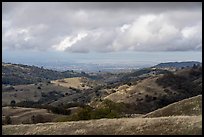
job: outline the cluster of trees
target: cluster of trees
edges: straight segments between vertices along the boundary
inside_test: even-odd
[[[27,100],[29,101],[23,101],[16,103],[16,106],[20,107],[33,108],[40,108],[43,106],[38,102],[31,101]]]
[[[180,74],[179,72],[178,74],[170,73],[166,74],[162,77],[158,79],[157,80],[156,82],[160,85],[164,87],[164,88],[169,87],[174,91],[178,92],[178,94],[172,94],[171,97],[167,97],[160,103],[164,103],[165,101],[165,104],[170,103],[181,100],[182,99],[190,97],[197,95],[202,94],[202,81],[198,80],[202,78],[202,67],[193,66],[191,69],[187,70],[183,73]],[[165,90],[165,91],[169,93],[169,91]]]
[[[49,106],[45,109],[47,109],[49,113],[51,110],[52,113],[66,115],[70,115],[71,114],[71,110],[64,108],[66,107],[60,106],[56,107],[52,106]]]
[[[116,103],[112,101],[108,100],[104,100],[102,103],[101,107],[97,108],[93,108],[87,105],[81,107],[77,112],[72,114],[65,118],[59,118],[57,121],[63,122],[68,121],[88,120],[93,119],[110,118],[118,118],[122,117],[125,113],[127,113],[129,108],[128,108],[126,104],[122,103]]]
[[[56,107],[55,106],[47,105],[43,105],[39,102],[29,101],[23,101],[16,103],[15,107],[16,106],[23,107],[32,108],[36,108],[47,109],[49,113],[50,112],[57,114],[68,115],[72,112],[68,109],[68,106],[60,105]]]

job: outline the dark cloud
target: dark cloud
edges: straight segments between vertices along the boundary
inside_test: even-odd
[[[121,2],[113,3],[109,2],[105,3],[98,2],[94,3],[87,2],[83,3],[75,3],[71,2],[63,3],[25,3],[3,3],[2,9],[3,13],[2,24],[2,30],[3,48],[20,49],[52,50],[56,50],[72,52],[83,52],[85,53],[91,51],[103,52],[131,50],[140,51],[173,51],[177,50],[181,51],[198,50],[202,50],[202,2],[197,2],[175,3],[171,2],[167,3],[149,2],[144,3],[140,2],[133,3],[127,2]]]

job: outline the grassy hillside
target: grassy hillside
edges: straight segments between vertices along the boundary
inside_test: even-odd
[[[7,89],[4,85],[2,91],[2,105],[9,105],[12,99],[16,101],[16,103],[23,101],[34,101],[34,102],[38,101],[42,104],[45,103],[49,103],[58,100],[58,99],[63,97],[67,95],[65,94],[73,94],[77,92],[74,90],[57,85],[50,83],[40,83],[36,84],[22,85],[12,86],[12,89]]]
[[[80,90],[93,88],[100,84],[101,83],[98,83],[94,81],[84,77],[77,77],[73,78],[67,78],[56,80],[51,81],[51,83],[52,83],[65,87],[69,88],[72,87],[70,88],[80,89]]]
[[[152,77],[146,78],[143,80],[138,81],[137,84],[127,85],[123,85],[113,89],[115,92],[105,97],[104,98],[104,99],[108,99],[113,101],[116,102],[123,102],[123,103],[132,105],[132,108],[134,108],[135,113],[147,113],[157,109],[158,108],[165,106],[168,102],[167,102],[168,97],[172,96],[177,94],[177,92],[170,89],[166,90],[161,86],[159,86],[156,82],[157,78],[161,76],[155,76],[157,77]],[[172,93],[170,94],[168,94],[167,91],[170,92]]]
[[[26,125],[3,125],[2,130],[4,135],[101,135],[161,135],[202,135],[202,95],[197,96],[177,102],[152,112],[144,116],[140,116],[136,118],[123,118],[107,119],[91,120],[67,122],[45,123],[32,124]],[[15,115],[22,116],[22,113],[26,116],[28,110],[21,108],[20,112],[14,109],[12,111],[14,112],[8,111],[4,111],[4,115],[9,112],[11,115]],[[35,112],[38,110],[33,110],[31,111]]]
[[[8,107],[2,107],[2,118],[3,124],[5,121],[5,116],[10,116],[12,122],[10,123],[13,124],[23,124],[21,123],[27,124],[31,124],[32,122],[31,118],[33,117],[31,116],[37,116],[37,115],[39,116],[40,114],[40,119],[39,118],[38,121],[40,120],[42,123],[43,121],[46,122],[52,122],[53,120],[58,118],[59,117],[64,117],[66,116],[51,113],[47,113],[49,112],[45,109],[29,108],[17,107],[13,109],[14,108]]]
[[[2,120],[6,121],[10,115],[13,124],[21,124],[21,125],[3,125],[3,134],[137,134],[202,134],[202,67],[196,66],[190,68],[185,68],[177,70],[171,72],[154,68],[148,68],[128,73],[112,74],[100,74],[97,79],[97,74],[92,76],[98,80],[85,77],[78,77],[76,74],[74,78],[64,78],[65,75],[61,73],[49,78],[43,76],[53,72],[44,71],[43,67],[38,69],[43,72],[40,75],[45,78],[42,82],[35,82],[35,84],[11,85],[2,84],[2,102],[3,106],[8,106],[12,100],[15,100],[17,108],[12,110],[10,107],[2,107]],[[4,79],[7,74],[14,81],[18,78],[29,78],[28,74],[34,79],[38,77],[35,72],[30,73],[34,67],[9,64],[3,64],[4,67],[15,68],[15,69],[2,74]],[[32,123],[31,119],[33,115],[41,115],[36,118],[41,119],[35,123],[46,122],[62,122],[60,123],[49,123],[39,124],[23,125],[21,123]],[[84,72],[79,75],[86,75]],[[55,77],[60,79],[50,79]],[[47,108],[45,109],[36,109],[38,108]],[[73,75],[75,73],[70,71]],[[101,119],[99,120],[92,120],[94,119]],[[63,114],[62,116],[57,114]]]
[[[2,127],[2,134],[5,135],[42,135],[128,135],[166,135],[202,135],[202,116],[176,116],[175,117],[171,117],[149,118],[132,118],[110,119],[91,120],[87,121],[70,122],[48,123],[42,124],[22,125],[7,125]]]
[[[104,99],[108,99],[113,101],[116,102],[123,102],[127,104],[131,104],[135,109],[135,113],[147,113],[170,104],[181,100],[187,98],[202,94],[202,67],[198,67],[196,68],[188,68],[176,71],[177,72],[171,72],[164,74],[159,74],[153,75],[131,83],[132,84],[127,84],[121,85],[111,89],[110,90],[115,91],[105,97],[104,98]]]
[[[197,115],[202,115],[202,95],[199,95],[197,96],[182,100],[178,102],[173,103],[167,106],[160,109],[158,109],[145,115],[144,117],[154,117],[171,116],[176,116],[181,115],[185,116],[186,115],[190,116]]]

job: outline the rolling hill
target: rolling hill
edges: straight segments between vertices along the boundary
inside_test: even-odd
[[[30,124],[32,123],[31,118],[33,116],[39,116],[40,114],[41,123],[43,119],[44,122],[51,122],[60,117],[65,117],[62,115],[56,114],[49,112],[45,109],[29,108],[17,107],[13,109],[14,108],[8,107],[2,107],[2,118],[3,124],[5,120],[5,116],[10,116],[12,123],[12,124],[16,125],[14,124]]]
[[[108,119],[92,120],[86,121],[70,122],[48,123],[43,124],[39,123],[40,124],[24,125],[7,125],[2,127],[2,134],[5,135],[202,135],[202,116],[176,116],[174,117],[149,118],[132,118],[112,119]]]
[[[53,135],[60,134],[112,134],[110,135],[131,134],[139,135],[148,134],[170,134],[174,135],[179,134],[202,134],[202,66],[197,66],[178,69],[174,71],[170,71],[157,68],[147,68],[136,70],[132,72],[115,74],[109,73],[103,73],[88,75],[81,73],[75,75],[73,71],[60,72],[56,72],[56,77],[53,70],[46,71],[42,68],[37,68],[45,74],[53,73],[53,77],[43,77],[42,82],[35,81],[38,76],[38,71],[31,72],[32,66],[27,67],[23,65],[9,64],[2,63],[4,67],[8,67],[6,73],[2,73],[2,78],[7,75],[13,80],[19,80],[17,78],[27,78],[27,74],[35,80],[28,84],[21,82],[23,81],[9,85],[2,83],[2,103],[4,107],[2,107],[3,114],[1,119],[5,120],[5,116],[10,115],[13,121],[12,124],[29,123],[33,114],[41,115],[41,121],[37,122],[40,124],[3,125],[3,134],[49,134]],[[74,113],[63,115],[53,114],[48,112],[49,107],[65,109],[70,109]],[[17,108],[12,110],[9,106],[11,100],[15,100]],[[69,72],[75,76],[71,76],[66,78],[64,74]],[[52,123],[40,123],[42,122],[54,122]],[[38,109],[40,108],[47,108],[45,109]],[[11,71],[7,71],[11,68]]]
[[[181,100],[187,98],[202,94],[202,67],[197,67],[199,68],[188,68],[169,73],[163,74],[159,74],[147,77],[132,83],[133,84],[127,85],[128,84],[123,85],[110,89],[116,92],[110,94],[105,97],[104,98],[104,99],[108,99],[113,101],[116,102],[123,102],[127,104],[131,104],[134,108],[136,113],[147,113],[170,104]]]
[[[176,116],[181,116],[179,115],[186,116],[195,116],[202,115],[202,95],[198,95],[198,96],[193,97],[182,100],[171,104],[167,106],[160,109],[158,109],[143,116],[143,117],[147,117],[149,118],[153,117]]]
[[[194,63],[196,65],[201,65],[202,63],[195,61],[189,61],[185,62],[171,62],[161,63],[154,66],[154,67],[159,68],[163,68],[168,67],[166,68],[171,67],[177,68],[188,67],[193,67]]]
[[[170,105],[161,109],[155,111],[148,114],[144,117],[130,118],[108,119],[92,120],[72,122],[43,123],[26,125],[4,125],[2,134],[7,135],[65,135],[202,135],[202,118],[201,107],[200,103],[202,102],[202,96],[201,95],[194,97],[177,102]],[[183,110],[186,109],[181,114],[179,110]],[[168,114],[160,112],[166,112],[168,108]],[[197,109],[195,112],[193,108]]]
[[[89,75],[85,73],[81,73],[75,72],[71,70],[70,71],[68,70],[64,72],[55,71],[53,70],[45,69],[42,67],[31,66],[19,64],[15,64],[7,63],[2,62],[2,84],[17,85],[28,84],[32,84],[40,82],[46,82],[51,80],[55,80],[65,78],[77,77],[84,76],[89,76]]]

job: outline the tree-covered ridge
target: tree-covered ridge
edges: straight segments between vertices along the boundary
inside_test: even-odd
[[[197,66],[195,65],[191,68],[185,69],[174,73],[170,73],[166,74],[159,78],[158,78],[156,82],[165,89],[166,89],[167,93],[168,93],[167,87],[173,90],[178,92],[178,95],[173,96],[165,99],[165,102],[167,102],[171,103],[183,99],[195,96],[201,94],[202,94],[202,66]]]
[[[193,67],[193,65],[202,65],[202,63],[195,61],[188,61],[184,62],[171,62],[161,63],[157,65],[153,66],[158,68],[169,67],[179,68],[184,67]]]
[[[76,77],[84,76],[88,76],[88,74],[84,73],[85,72],[80,73],[72,71],[73,70],[68,70],[64,72],[60,72],[43,68],[44,67],[30,66],[26,65],[18,64],[2,63],[2,84],[18,85],[25,84],[30,84],[34,83],[47,81],[59,79],[65,78]]]

